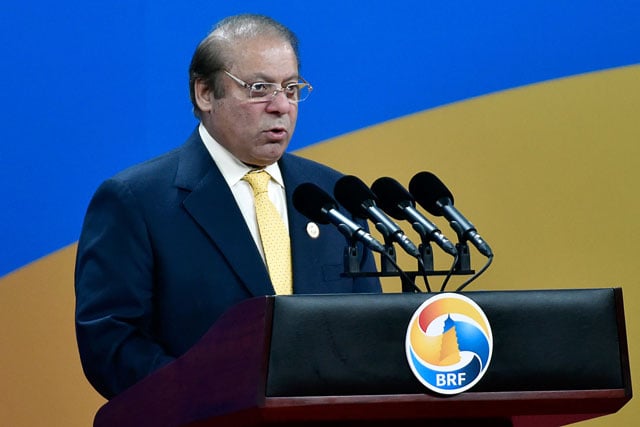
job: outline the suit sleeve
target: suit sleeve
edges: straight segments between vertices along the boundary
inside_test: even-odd
[[[153,371],[173,360],[153,338],[152,295],[154,284],[154,266],[152,250],[143,212],[131,190],[123,183],[110,179],[101,185],[94,196],[88,208],[78,246],[75,275],[76,309],[75,315],[77,340],[81,359],[86,376],[99,393],[105,397],[110,398],[137,382]]]

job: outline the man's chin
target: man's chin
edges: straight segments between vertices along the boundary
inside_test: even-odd
[[[279,143],[269,143],[263,146],[261,151],[254,156],[251,163],[260,166],[264,167],[277,162],[282,156],[286,150],[287,144]]]

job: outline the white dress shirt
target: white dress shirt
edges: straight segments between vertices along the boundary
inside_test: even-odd
[[[222,174],[233,195],[259,251],[264,261],[264,254],[258,228],[254,204],[253,191],[249,183],[243,180],[244,175],[254,169],[239,160],[212,137],[201,122],[198,129],[201,138],[210,155]],[[280,214],[287,229],[289,228],[284,184],[278,164],[274,163],[264,168],[272,178],[268,185],[268,193],[270,199]]]

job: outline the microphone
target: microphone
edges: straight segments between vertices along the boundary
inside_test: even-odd
[[[358,178],[351,175],[346,175],[339,179],[335,184],[334,193],[336,199],[354,215],[363,218],[368,218],[373,221],[376,227],[386,239],[392,240],[399,244],[405,251],[416,258],[420,258],[420,254],[418,249],[404,233],[397,224],[387,217],[384,213],[377,205],[377,196]]]
[[[316,185],[312,183],[303,183],[294,190],[292,197],[294,207],[305,216],[315,222],[322,224],[333,223],[341,233],[351,241],[356,240],[361,242],[372,251],[383,253],[385,250],[384,245],[378,241],[360,226],[342,214],[338,209],[336,203],[332,197]]]
[[[437,216],[444,216],[449,222],[451,226],[456,232],[461,241],[468,240],[486,257],[492,257],[493,255],[490,247],[481,237],[472,223],[467,220],[454,206],[454,201],[453,196],[444,184],[434,174],[425,171],[417,174],[411,179],[409,186],[410,193],[414,196],[416,201],[431,214]]]
[[[457,256],[457,250],[454,244],[444,236],[438,228],[416,209],[414,198],[399,182],[392,178],[388,177],[381,177],[372,184],[371,188],[380,201],[380,207],[388,214],[396,219],[410,221],[413,227],[425,241],[434,241],[447,253],[453,256]]]

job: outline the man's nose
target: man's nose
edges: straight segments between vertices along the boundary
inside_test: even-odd
[[[283,113],[283,114],[289,112],[292,107],[292,103],[290,102],[283,89],[279,89],[274,92],[271,98],[267,107],[267,111],[277,111]]]

